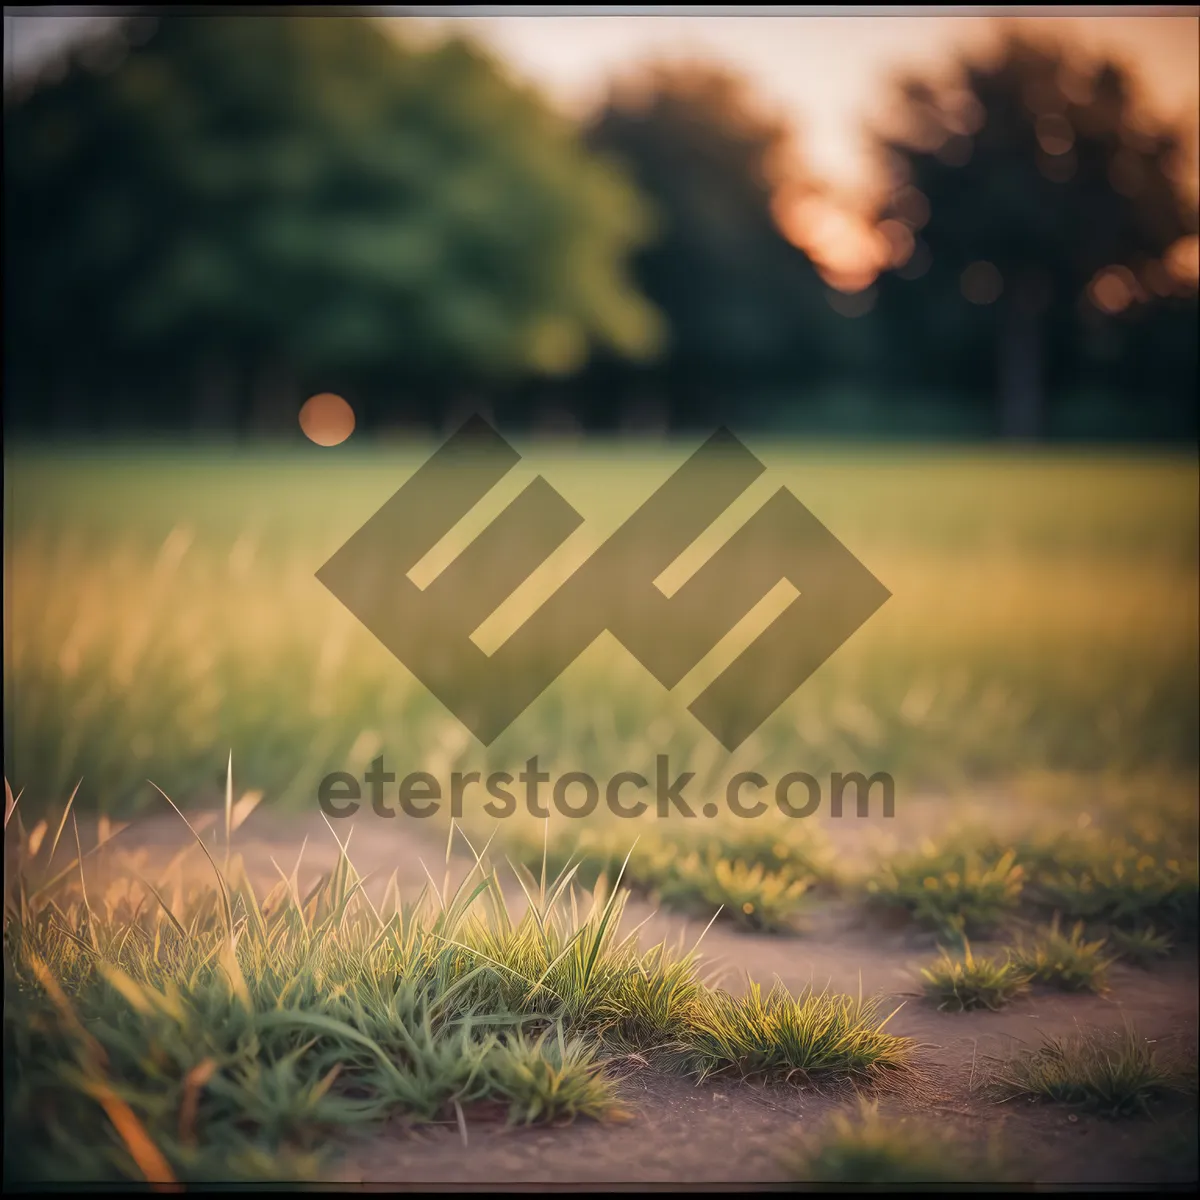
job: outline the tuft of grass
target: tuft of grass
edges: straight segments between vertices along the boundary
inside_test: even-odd
[[[905,910],[920,924],[947,934],[972,935],[989,932],[1014,913],[1020,901],[1025,877],[1012,849],[992,858],[969,848],[926,846],[919,852],[883,864],[878,874],[866,882],[867,902],[876,906]]]
[[[753,982],[745,995],[735,996],[723,991],[709,992],[697,1006],[676,1050],[683,1069],[702,1080],[716,1074],[733,1073],[743,1077],[787,1080],[815,1076],[867,1080],[909,1067],[914,1049],[912,1040],[886,1032],[889,1016],[880,1021],[875,1001],[807,989],[795,996],[778,984],[764,995],[760,985]]]
[[[1120,958],[1146,969],[1155,962],[1168,957],[1175,947],[1171,937],[1164,933],[1159,933],[1150,925],[1129,930],[1113,929],[1112,939]]]
[[[341,1129],[363,1131],[395,1117],[408,1123],[502,1119],[519,1124],[623,1118],[610,1065],[617,1055],[653,1056],[665,1069],[865,1077],[908,1061],[909,1042],[886,1034],[870,1006],[839,995],[734,997],[700,982],[696,954],[660,945],[645,951],[621,928],[628,892],[600,875],[592,896],[580,903],[574,866],[555,876],[514,868],[529,905],[513,917],[485,847],[458,887],[425,888],[416,900],[402,901],[395,875],[377,903],[342,845],[333,871],[302,887],[301,863],[278,867],[278,881],[263,894],[228,844],[246,807],[227,803],[224,846],[187,824],[193,842],[156,880],[112,870],[103,887],[88,879],[89,862],[108,842],[86,849],[42,823],[27,833],[18,807],[11,812],[4,906],[6,952],[4,1026],[6,1180],[175,1182],[317,1178]],[[204,874],[183,873],[189,853]]]
[[[1032,1100],[1049,1100],[1109,1116],[1126,1116],[1146,1112],[1150,1103],[1175,1087],[1171,1073],[1159,1060],[1150,1044],[1128,1027],[1118,1038],[1096,1031],[1085,1031],[1070,1037],[1049,1039],[1039,1048],[1017,1054],[994,1073],[994,1084],[1001,1094],[1010,1098],[1022,1097]]]
[[[535,1123],[560,1124],[584,1117],[600,1121],[624,1120],[628,1115],[615,1100],[613,1080],[604,1075],[597,1044],[580,1039],[566,1039],[561,1022],[553,1035],[547,1030],[533,1040],[522,1031],[495,1047],[484,1063],[483,1073],[491,1092],[503,1097],[508,1104],[508,1123],[526,1125]]]
[[[1145,845],[1141,841],[1122,837],[1097,837],[1063,841],[1038,864],[1029,895],[1040,907],[1060,913],[1064,918],[1118,927],[1158,924],[1170,931],[1193,932],[1200,900],[1196,862],[1186,861],[1163,845]]]
[[[761,864],[747,865],[744,861],[727,859],[714,849],[704,854],[695,851],[686,855],[671,853],[671,870],[664,870],[652,894],[667,908],[706,916],[718,909],[731,921],[753,932],[780,933],[796,931],[796,918],[811,884],[809,878],[793,878],[788,872],[771,872]]]
[[[972,1152],[944,1129],[922,1120],[882,1118],[875,1104],[863,1102],[853,1114],[844,1112],[833,1115],[816,1133],[803,1137],[787,1148],[781,1156],[781,1164],[795,1182],[872,1185],[950,1184],[998,1179],[1000,1171],[994,1146],[985,1156]]]
[[[829,844],[815,831],[785,833],[773,828],[749,832],[732,828],[725,833],[690,834],[649,829],[636,841],[602,824],[598,827],[547,836],[545,828],[521,827],[505,836],[505,849],[531,872],[539,870],[544,860],[553,873],[578,864],[577,881],[591,887],[600,876],[619,868],[626,853],[630,856],[622,879],[626,885],[671,910],[708,918],[719,911],[722,920],[752,932],[793,933],[813,888],[835,883]]]
[[[1103,992],[1106,988],[1108,970],[1115,958],[1105,952],[1106,939],[1085,940],[1083,922],[1078,922],[1067,935],[1061,932],[1057,918],[1048,928],[1041,930],[1029,946],[1021,945],[1016,952],[1016,962],[1021,969],[1025,970],[1032,981],[1053,986],[1065,991],[1084,991]]]
[[[964,942],[962,954],[957,957],[943,948],[938,960],[921,971],[926,995],[937,1000],[939,1009],[951,1011],[997,1010],[1028,991],[1031,978],[1029,969],[1010,955],[1001,960],[974,955],[968,942]]]

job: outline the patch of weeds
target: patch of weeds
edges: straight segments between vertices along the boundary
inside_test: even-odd
[[[1176,1087],[1171,1072],[1160,1062],[1151,1045],[1129,1028],[1118,1036],[1089,1030],[1069,1037],[1048,1039],[1040,1048],[1016,1055],[994,1072],[993,1085],[1005,1097],[1052,1101],[1109,1116],[1127,1116],[1146,1112],[1151,1101],[1163,1096]]]
[[[1157,932],[1152,925],[1128,930],[1113,928],[1111,935],[1112,941],[1120,958],[1142,968],[1147,968],[1156,962],[1169,957],[1175,946],[1169,935]]]
[[[776,1079],[822,1075],[844,1078],[871,1079],[884,1072],[904,1069],[910,1064],[914,1046],[910,1039],[886,1032],[887,1018],[880,1020],[875,1002],[808,989],[795,996],[778,984],[764,995],[760,986],[753,983],[743,997],[716,990],[705,995],[698,1004],[677,1049],[683,1069],[701,1079],[727,1072],[749,1077]]]
[[[1061,913],[1064,918],[1122,927],[1155,924],[1175,933],[1195,930],[1199,892],[1196,864],[1124,838],[1095,838],[1061,842],[1054,855],[1046,857],[1032,876],[1028,898],[1042,908]]]
[[[482,1073],[490,1091],[508,1103],[508,1123],[526,1125],[538,1122],[557,1124],[584,1117],[600,1121],[625,1119],[627,1115],[617,1102],[614,1080],[605,1074],[594,1042],[565,1038],[561,1023],[553,1035],[547,1030],[533,1040],[521,1031],[497,1045],[485,1060]]]
[[[374,1128],[386,1121],[506,1119],[519,1124],[619,1118],[613,1056],[656,1055],[663,1064],[703,1074],[734,1068],[770,1075],[866,1076],[908,1062],[909,1042],[886,1034],[869,1006],[838,995],[734,998],[699,981],[696,956],[659,945],[645,952],[621,924],[629,893],[601,874],[584,911],[577,892],[578,863],[554,877],[514,867],[529,904],[514,919],[485,848],[461,883],[403,903],[395,873],[376,905],[343,847],[332,871],[302,893],[299,861],[264,895],[254,886],[229,842],[241,819],[228,781],[224,838],[204,838],[188,825],[192,843],[157,882],[118,868],[103,888],[85,877],[92,854],[61,838],[70,812],[27,833],[12,801],[4,902],[5,970],[4,1043],[6,1180],[150,1182],[291,1180],[318,1178],[341,1130]],[[188,853],[203,874],[181,872]]]
[[[618,1051],[654,1051],[676,1042],[688,1026],[707,989],[698,979],[695,953],[675,953],[664,943],[651,948],[631,966],[622,984],[620,1006],[603,1030],[604,1042]]]
[[[1002,960],[975,956],[968,943],[964,942],[962,955],[953,955],[943,947],[939,960],[921,971],[926,995],[939,1001],[938,1009],[951,1011],[998,1010],[1029,990],[1031,972],[1009,954]]]
[[[781,1154],[781,1163],[794,1181],[870,1185],[947,1184],[997,1180],[1002,1174],[994,1148],[984,1155],[973,1152],[945,1130],[925,1121],[901,1118],[889,1119],[880,1116],[876,1105],[864,1103],[853,1113],[837,1113],[814,1134],[803,1137]]]
[[[664,906],[673,910],[708,915],[719,909],[728,919],[750,931],[773,933],[792,932],[810,882],[805,878],[794,878],[789,873],[769,871],[761,864],[751,866],[739,860],[729,860],[713,847],[704,853],[695,851],[687,855],[669,851],[670,870],[663,870],[653,894]]]
[[[943,848],[927,845],[920,853],[899,857],[883,865],[877,875],[866,882],[868,904],[907,911],[921,925],[945,933],[972,935],[989,932],[1014,913],[1020,901],[1025,877],[1012,849],[994,858],[972,849]]]
[[[1067,935],[1061,932],[1057,918],[1049,927],[1039,932],[1032,944],[1019,946],[1015,955],[1016,964],[1025,971],[1033,982],[1042,983],[1067,991],[1084,991],[1103,992],[1106,988],[1107,972],[1115,958],[1105,953],[1106,942],[1103,938],[1091,941],[1085,939],[1083,922],[1078,922]]]
[[[621,881],[628,887],[651,898],[668,910],[708,917],[719,911],[723,920],[754,932],[791,933],[813,886],[835,886],[829,845],[815,832],[785,837],[779,830],[748,831],[731,827],[720,833],[644,832],[637,840],[603,828],[539,836],[530,829],[508,836],[504,845],[514,860],[536,874],[544,865],[551,875],[576,866],[576,882],[591,889],[602,875],[612,876],[629,853]]]

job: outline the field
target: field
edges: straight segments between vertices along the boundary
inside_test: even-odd
[[[11,449],[5,463],[5,776],[20,799],[6,827],[6,1139],[19,1139],[24,1179],[332,1177],[420,1181],[604,1179],[601,1162],[624,1162],[632,1180],[914,1179],[961,1154],[961,1177],[1187,1179],[1196,1144],[1183,1136],[1194,1095],[1199,476],[1191,458],[1164,455],[863,448],[752,443],[768,470],[702,540],[698,559],[783,484],[893,593],[885,605],[732,755],[686,709],[720,665],[706,659],[669,694],[606,634],[485,749],[318,582],[313,574],[433,450],[428,443],[293,450]],[[698,813],[735,772],[891,775],[896,815],[832,816],[827,792],[816,819],[679,816],[491,819],[467,790],[448,853],[449,815],[322,821],[316,795],[329,771],[362,777],[377,757],[396,775],[518,771],[533,754],[547,775],[655,773],[658,755],[693,777],[687,794]],[[509,628],[685,460],[693,445],[529,444],[518,467],[438,549],[443,564],[539,473],[584,517],[581,528],[499,615]],[[938,1114],[956,1150],[909,1162],[904,1123]],[[717,1162],[685,1144],[735,1123],[746,1150]],[[681,934],[690,948],[719,910],[695,961],[666,949]],[[1070,1126],[1031,1116],[1029,1098],[1071,1115]],[[541,1129],[495,1140],[497,1117]],[[1008,1145],[982,1144],[1002,1112]],[[1070,1042],[1080,1023],[1101,1041]],[[195,840],[163,793],[194,823]]]

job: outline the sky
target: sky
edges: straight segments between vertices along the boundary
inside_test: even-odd
[[[398,29],[469,32],[493,51],[512,73],[536,85],[559,106],[581,116],[603,101],[610,80],[635,71],[648,60],[694,58],[723,64],[749,79],[759,104],[787,120],[805,170],[824,185],[826,198],[776,206],[776,215],[785,233],[811,255],[828,281],[848,293],[866,288],[887,260],[891,250],[865,215],[882,180],[882,164],[872,155],[869,129],[887,121],[891,81],[910,72],[936,77],[963,53],[984,54],[998,42],[1002,25],[992,8],[922,9],[876,8],[724,9],[708,6],[703,15],[646,15],[649,9],[627,9],[620,15],[547,15],[479,14],[479,10],[457,10],[474,15],[396,17]],[[1200,7],[1067,9],[1040,6],[1038,16],[1007,15],[1028,33],[1060,42],[1083,64],[1110,57],[1130,69],[1138,99],[1152,116],[1183,126],[1190,136],[1187,176],[1194,192],[1200,191]]]
[[[787,118],[806,170],[826,186],[831,200],[807,207],[787,231],[851,290],[873,273],[867,261],[881,250],[876,235],[859,215],[879,181],[879,165],[870,153],[869,126],[887,120],[890,80],[905,72],[937,75],[961,52],[983,53],[996,41],[999,9],[965,6],[940,8],[695,7],[663,14],[663,8],[569,6],[572,15],[561,15],[564,6],[417,8],[382,8],[399,31],[433,37],[449,29],[470,34],[492,51],[512,74],[534,85],[559,107],[581,116],[603,100],[609,82],[654,59],[699,58],[725,65],[746,76],[762,106]],[[1009,8],[1002,11],[1026,29],[1058,40],[1084,61],[1108,55],[1128,67],[1149,113],[1185,127],[1190,135],[1189,183],[1200,191],[1200,7]],[[46,15],[44,10],[5,10],[6,67],[38,62],[99,17]]]
[[[991,16],[907,15],[902,8],[859,9],[855,15],[655,16],[523,16],[503,15],[415,18],[436,28],[469,29],[518,73],[572,111],[583,112],[603,98],[607,81],[648,59],[694,57],[724,63],[750,78],[763,103],[789,118],[809,169],[835,187],[855,194],[874,180],[865,125],[886,116],[889,79],[903,71],[938,72],[958,50],[983,50],[995,37],[997,21]],[[1086,15],[1024,18],[1024,28],[1060,39],[1082,58],[1108,54],[1132,68],[1147,106],[1160,117],[1189,119],[1194,130],[1200,95],[1200,6],[1173,16]]]

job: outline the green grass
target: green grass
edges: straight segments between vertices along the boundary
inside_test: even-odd
[[[299,861],[265,895],[254,887],[228,840],[238,823],[229,787],[224,839],[208,842],[197,834],[192,854],[211,882],[181,875],[178,862],[153,882],[129,859],[101,892],[89,884],[65,810],[51,833],[26,830],[18,807],[5,832],[13,868],[5,877],[5,1179],[29,1181],[312,1178],[345,1134],[368,1132],[388,1120],[465,1124],[498,1119],[520,1124],[625,1118],[611,1063],[629,1053],[698,1078],[729,1071],[773,1078],[871,1079],[907,1070],[913,1044],[887,1032],[869,1001],[833,994],[731,996],[700,981],[695,955],[660,945],[644,950],[620,927],[627,893],[613,888],[580,903],[572,869],[557,877],[516,874],[528,907],[515,919],[486,851],[461,884],[402,903],[394,873],[380,901],[372,902],[343,847],[333,872],[302,893]]]
[[[1120,958],[1142,968],[1148,968],[1155,963],[1170,956],[1174,948],[1174,944],[1170,936],[1157,932],[1152,925],[1128,931],[1117,929],[1113,931],[1112,937],[1115,950]]]
[[[879,855],[859,881],[868,906],[905,912],[923,926],[947,935],[1002,933],[1020,917],[1052,922],[1044,937],[1043,953],[1063,958],[1060,980],[1066,987],[1072,959],[1083,969],[1085,927],[1113,936],[1149,925],[1151,917],[1173,934],[1194,938],[1197,900],[1197,862],[1184,830],[1195,815],[1192,789],[1185,783],[1150,801],[1142,800],[1138,789],[1128,791],[1126,806],[1104,815],[1104,823],[1073,830],[1054,829],[1054,813],[1042,818],[1045,829],[1019,836],[998,835],[986,829],[952,830],[939,839],[926,839],[916,851]],[[1052,931],[1063,917],[1078,927],[1078,932],[1066,936]],[[1091,947],[1091,958],[1099,958],[1099,947]]]
[[[768,820],[754,824],[728,822],[697,831],[676,826],[664,830],[659,821],[634,822],[635,833],[629,831],[630,822],[592,821],[580,831],[560,827],[552,836],[549,822],[515,822],[512,830],[502,829],[503,847],[514,860],[537,872],[544,862],[554,871],[578,864],[578,878],[586,887],[620,867],[626,854],[630,857],[622,879],[630,887],[663,907],[707,919],[717,914],[725,921],[752,932],[789,933],[800,931],[802,916],[814,892],[833,891],[839,884],[831,849],[820,829]]]
[[[1033,982],[1050,985],[1064,991],[1081,991],[1104,992],[1107,987],[1107,972],[1115,958],[1106,951],[1107,941],[1102,938],[1089,941],[1085,938],[1083,922],[1079,922],[1067,933],[1063,933],[1056,919],[1050,926],[1038,932],[1030,945],[1020,944],[1014,959]]]
[[[721,991],[711,993],[711,1001],[693,1013],[688,1029],[676,1048],[686,1070],[702,1079],[727,1072],[746,1078],[797,1080],[823,1076],[868,1082],[887,1072],[902,1070],[908,1063],[912,1043],[884,1031],[890,1015],[881,1019],[874,1001],[807,989],[796,997],[778,984],[764,994],[759,984],[752,983],[746,995],[737,996]]]
[[[907,798],[928,791],[956,794],[991,785],[1021,793],[1043,775],[1069,781],[1075,808],[1097,805],[1078,783],[1126,790],[1124,817],[1133,821],[1143,804],[1127,781],[1195,782],[1198,671],[1196,465],[1181,457],[826,447],[753,440],[767,468],[761,496],[786,485],[890,588],[893,598],[733,755],[727,755],[686,709],[705,676],[668,693],[609,638],[601,638],[485,749],[314,579],[314,572],[432,451],[426,442],[317,450],[7,449],[5,487],[5,775],[22,789],[30,825],[77,789],[79,809],[127,815],[159,802],[148,778],[191,807],[217,797],[230,748],[243,778],[273,810],[315,811],[319,780],[331,770],[362,774],[380,754],[392,770],[429,770],[445,787],[453,772],[517,770],[536,752],[543,770],[653,774],[656,754],[692,775],[691,805],[722,800],[729,776],[748,768],[774,780],[791,771],[889,771],[897,781],[899,820]],[[1175,821],[1158,847],[1131,836],[1115,850],[1095,837],[1073,858],[1027,840],[1005,867],[1003,845],[893,859],[874,875],[872,896],[939,932],[985,933],[1021,911],[1128,930],[1151,924],[1177,939],[1194,934],[1196,868]],[[809,898],[846,885],[849,872],[804,820],[602,820],[557,822],[547,849],[552,870],[577,860],[581,885],[614,871],[638,837],[625,882],[661,904],[767,932],[800,929]],[[579,554],[596,545],[686,458],[695,443],[567,446],[524,441],[511,492],[540,472],[586,519]],[[477,788],[466,795],[461,822],[483,841],[495,830],[513,858],[541,869],[542,831],[519,818],[490,821]],[[512,598],[530,609],[553,580],[553,569]],[[482,517],[449,535],[443,561],[487,523]],[[699,540],[711,549],[747,512],[734,512]],[[499,495],[480,508],[493,517],[509,496]]]
[[[892,590],[892,599],[727,762],[686,708],[690,694],[669,694],[605,638],[580,659],[486,751],[314,580],[313,573],[428,454],[431,443],[289,451],[125,449],[70,453],[6,449],[6,773],[32,806],[60,804],[81,777],[80,806],[117,813],[153,803],[147,777],[186,800],[219,787],[225,755],[232,747],[248,786],[261,788],[271,805],[313,809],[318,781],[328,770],[362,771],[376,754],[438,771],[517,768],[534,751],[551,770],[652,770],[655,752],[696,773],[696,793],[710,796],[742,761],[772,778],[791,770],[887,770],[902,791],[1012,778],[1045,769],[1096,774],[1196,770],[1196,467],[1188,458],[819,447],[750,439],[769,469],[760,495],[786,485]],[[523,441],[513,487],[540,472],[585,517],[584,549],[598,542],[686,458],[694,444],[570,447]],[[712,545],[736,514],[700,541]]]
[[[920,970],[925,994],[938,1002],[939,1009],[949,1011],[998,1010],[1015,998],[1028,992],[1033,973],[1026,965],[1009,954],[1000,959],[975,956],[968,942],[964,944],[961,954],[956,955],[943,948],[938,961]]]
[[[1167,850],[1165,855],[1123,838],[1115,838],[1078,856],[1079,861],[1047,865],[1036,889],[1041,906],[1060,912],[1064,917],[1125,928],[1156,922],[1174,929],[1195,931],[1198,897],[1196,861],[1186,861],[1184,849]]]
[[[971,935],[991,932],[1018,909],[1024,884],[1024,872],[1011,849],[993,858],[970,851],[927,843],[919,852],[898,856],[882,864],[878,874],[866,881],[866,898],[871,905],[907,911],[918,923],[940,932]]]
[[[994,1084],[1005,1097],[1051,1101],[1109,1116],[1129,1116],[1146,1112],[1153,1101],[1161,1098],[1177,1087],[1173,1074],[1160,1060],[1150,1044],[1128,1027],[1121,1036],[1087,1030],[1071,1037],[1049,1039],[1038,1049],[1021,1052],[995,1071]]]
[[[800,1137],[779,1157],[793,1182],[871,1185],[961,1184],[971,1182],[996,1181],[1002,1176],[994,1147],[985,1155],[971,1150],[943,1129],[926,1120],[882,1117],[875,1104],[863,1103],[855,1113],[838,1113],[823,1124],[818,1131]]]

